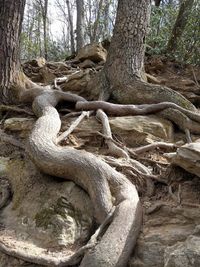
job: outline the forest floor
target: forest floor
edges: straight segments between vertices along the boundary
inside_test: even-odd
[[[170,164],[170,160],[165,156],[165,152],[174,152],[175,148],[169,149],[158,147],[137,155],[136,148],[157,142],[175,143],[178,146],[185,143],[185,135],[181,132],[175,126],[167,125],[165,121],[158,121],[154,129],[148,126],[148,122],[142,121],[142,128],[146,131],[143,138],[143,133],[136,129],[129,129],[128,123],[117,118],[109,118],[114,140],[125,149],[132,153],[132,158],[142,163],[151,171],[151,175],[155,177],[146,182],[147,177],[134,172],[124,159],[113,160],[107,153],[107,147],[104,139],[101,133],[101,125],[93,115],[82,121],[61,145],[66,146],[72,146],[77,149],[84,149],[97,155],[102,155],[101,157],[117,169],[127,175],[136,185],[142,200],[145,212],[147,217],[157,211],[164,206],[175,207],[179,206],[182,202],[185,206],[199,209],[200,205],[200,197],[199,193],[200,185],[199,179],[194,175],[178,167],[172,167],[166,172],[167,168]],[[161,84],[165,85],[181,93],[199,108],[200,104],[200,67],[182,64],[160,56],[152,56],[146,58],[145,67],[147,74],[148,81],[152,83]],[[1,133],[0,152],[0,157],[17,157],[22,149],[18,147],[25,147],[26,139],[32,128],[36,119],[32,113],[30,106],[20,105],[9,107],[0,107],[0,129]],[[34,81],[44,84],[52,84],[56,78],[66,75],[74,75],[73,79],[69,81],[73,84],[74,88],[84,87],[88,80],[88,75],[94,75],[103,65],[102,63],[82,68],[78,67],[79,63],[71,61],[63,64],[63,62],[46,64],[34,60],[24,64],[24,72]],[[78,115],[78,113],[74,113],[73,106],[65,107],[65,104],[61,104],[58,108],[62,119],[62,127],[61,131],[65,131],[72,123]],[[162,128],[166,133],[160,135],[155,132]],[[150,115],[149,124],[156,118]],[[200,136],[193,136],[193,141],[200,138]],[[162,173],[163,169],[165,172],[164,183]],[[68,85],[60,86],[66,89]],[[78,93],[83,92],[78,89]],[[147,218],[145,216],[144,225]]]

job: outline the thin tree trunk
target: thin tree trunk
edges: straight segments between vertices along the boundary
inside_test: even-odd
[[[48,4],[48,0],[45,0],[44,5],[44,14],[43,18],[44,36],[44,52],[45,58],[47,61],[48,57],[48,47],[47,32],[47,20]]]
[[[109,37],[109,15],[110,1],[108,0],[105,1],[104,16],[104,26],[103,37],[104,39]]]
[[[0,3],[0,62],[0,102],[6,103],[10,101],[10,86],[14,83],[16,75],[16,71],[20,68],[19,57],[19,37],[21,32],[23,16],[25,4],[25,0],[1,0]]]
[[[47,31],[47,21],[48,5],[48,0],[44,0],[44,4],[42,0],[39,0],[39,2],[41,9],[42,13],[43,27],[43,31],[44,47],[44,56],[47,61],[48,55],[48,48]]]
[[[74,54],[75,52],[75,47],[74,36],[73,23],[73,19],[70,6],[69,1],[70,0],[66,0],[67,7],[68,11],[69,24],[70,28],[70,32],[71,48],[71,53]]]
[[[96,21],[95,19],[94,26],[92,39],[92,43],[95,42],[99,41],[98,40],[98,35],[97,37],[99,22],[100,22],[100,18],[102,10],[103,0],[100,0],[99,2],[97,14]]]
[[[77,14],[77,26],[76,30],[77,36],[77,51],[81,49],[84,45],[84,4],[83,0],[76,0]]]
[[[188,18],[192,10],[192,7],[194,3],[194,0],[183,0],[181,3],[178,15],[172,31],[172,33],[168,42],[166,51],[169,53],[176,51],[177,47],[178,41],[181,37],[183,33],[188,20]]]

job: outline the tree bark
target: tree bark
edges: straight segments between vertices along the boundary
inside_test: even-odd
[[[11,92],[10,88],[15,82],[16,74],[20,67],[19,56],[19,39],[21,31],[22,25],[23,16],[25,4],[25,0],[15,1],[17,0],[1,0],[0,3],[0,46],[0,102],[6,103],[10,102],[11,98]]]
[[[77,51],[79,51],[84,45],[84,4],[83,0],[76,0],[77,14],[77,25],[76,30],[77,38],[76,42],[77,40]]]
[[[74,34],[73,23],[73,19],[70,6],[69,0],[66,0],[67,7],[68,11],[69,25],[70,29],[70,33],[71,47],[71,53],[73,54],[75,53],[75,49]]]
[[[103,0],[100,0],[98,5],[97,16],[95,21],[94,24],[93,32],[92,37],[92,43],[94,42],[98,42],[98,30],[100,19],[101,14],[102,10]]]
[[[183,33],[188,20],[188,18],[192,10],[192,7],[194,3],[194,0],[183,0],[181,3],[178,15],[175,23],[169,40],[167,46],[166,52],[169,53],[176,51],[178,43],[178,41],[181,37]]]
[[[143,63],[145,47],[144,46],[149,23],[150,15],[150,0],[136,0],[134,1],[122,0],[118,2],[118,5],[116,23],[114,28],[113,39],[112,37],[110,48],[105,68],[105,70],[109,72],[108,77],[114,86],[115,84],[116,77],[120,76],[120,79],[123,80],[123,83],[127,81],[130,83],[130,77],[138,78],[140,79],[142,75],[141,74],[143,67]]]
[[[39,0],[39,4],[41,9],[43,25],[43,34],[44,50],[44,56],[47,61],[48,57],[48,42],[47,25],[47,21],[48,5],[48,0],[44,0],[44,3],[43,0]]]

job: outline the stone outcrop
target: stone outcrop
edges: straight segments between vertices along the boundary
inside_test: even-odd
[[[200,177],[200,142],[199,138],[196,142],[184,145],[178,149],[175,155],[172,159],[172,162],[177,165],[181,167],[187,171]]]
[[[107,54],[107,50],[100,44],[102,43],[92,43],[94,44],[89,44],[85,46],[81,49],[79,50],[78,54],[75,59],[77,60],[84,61],[85,59],[89,59],[96,63],[103,61],[104,63],[106,60]]]

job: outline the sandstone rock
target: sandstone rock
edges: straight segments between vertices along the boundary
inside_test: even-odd
[[[25,139],[23,138],[27,138],[30,132],[34,125],[35,121],[35,119],[33,118],[24,118],[12,117],[14,118],[10,118],[6,120],[5,121],[3,126],[4,128],[4,130],[18,133],[19,137]]]
[[[4,174],[7,173],[7,169],[9,160],[9,158],[5,157],[0,157],[0,176],[6,175]]]
[[[71,79],[65,83],[61,84],[61,89],[64,91],[69,91],[79,95],[84,95],[82,96],[87,97],[87,93],[90,94],[90,92],[87,92],[86,89],[87,86],[89,81],[90,81],[94,74],[92,70],[90,70],[86,69],[88,70],[83,70],[80,75],[76,75],[76,77],[75,79]]]
[[[180,147],[177,151],[175,155],[172,159],[172,162],[181,167],[187,171],[192,173],[200,177],[200,142],[199,138],[196,142],[188,144],[185,145]]]
[[[124,116],[126,117],[121,117],[111,118],[109,119],[112,130],[121,136],[125,141],[128,145],[132,145],[146,143],[151,143],[154,141],[162,140],[169,141],[173,140],[173,128],[172,123],[168,121],[157,117],[155,116]]]
[[[102,61],[106,62],[107,53],[106,49],[104,49],[102,45],[99,43],[95,43],[93,44],[89,44],[85,46],[81,49],[79,50],[78,54],[75,59],[76,60],[84,61],[85,59],[89,59],[96,63]]]
[[[159,141],[163,140],[168,141],[172,141],[173,137],[173,125],[168,121],[164,119],[159,118],[155,116],[126,116],[122,117],[110,117],[109,120],[110,124],[113,134],[117,136],[123,140],[128,146],[132,147],[144,144],[148,144],[154,141]],[[74,130],[74,134],[79,138],[84,139],[90,142],[97,137],[96,131],[102,131],[102,126],[93,116],[87,120],[85,120]],[[63,121],[63,130],[66,130],[68,126],[72,120]]]
[[[26,62],[23,64],[24,66],[31,65],[34,67],[43,67],[46,63],[46,62],[45,58],[41,57],[34,59]]]
[[[95,67],[95,63],[89,59],[84,60],[81,64],[80,62],[79,66],[81,68],[90,68]]]
[[[199,231],[194,231],[196,223],[198,225],[200,221],[200,215],[197,208],[184,207],[174,207],[166,205],[156,212],[151,215],[145,216],[144,219],[143,230],[137,242],[136,248],[134,252],[134,256],[129,263],[129,267],[195,267],[199,266],[200,254],[200,249],[199,241],[200,243]],[[189,213],[192,208],[193,212]],[[192,192],[190,192],[192,198]]]
[[[11,203],[1,210],[0,219],[0,224],[4,226],[0,230],[0,241],[8,246],[13,243],[13,247],[25,252],[28,248],[30,253],[45,254],[47,249],[65,246],[64,252],[54,251],[56,258],[57,252],[59,257],[65,254],[72,253],[82,244],[86,242],[90,234],[93,220],[92,218],[93,210],[88,195],[72,182],[62,181],[40,174],[31,162],[27,159],[15,159],[10,159],[4,172],[9,180],[14,193]],[[13,266],[20,267],[22,261],[11,258],[12,265],[6,265],[7,257],[0,253],[0,266]],[[6,159],[1,159],[2,165]],[[76,243],[76,248],[72,246]]]
[[[192,235],[188,237],[186,241],[182,243],[178,243],[173,246],[169,247],[165,249],[165,262],[164,267],[199,267],[200,265],[200,237],[197,237]]]

